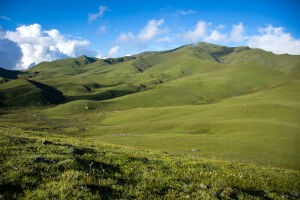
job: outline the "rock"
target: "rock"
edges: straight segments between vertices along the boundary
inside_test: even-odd
[[[45,163],[54,164],[58,162],[58,160],[45,158],[37,158],[33,161],[36,163],[41,163],[39,162]]]
[[[52,144],[52,142],[45,140],[43,141],[42,142],[43,145]]]
[[[200,151],[197,149],[192,149],[193,152]]]

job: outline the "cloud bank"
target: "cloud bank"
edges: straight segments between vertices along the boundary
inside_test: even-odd
[[[118,46],[117,50],[122,49],[126,49],[128,54],[134,52],[128,52],[128,50],[142,51],[149,50],[149,47],[160,50],[169,48],[173,45],[178,46],[190,43],[196,43],[201,41],[213,43],[221,45],[232,46],[248,46],[252,48],[260,48],[278,54],[288,53],[291,54],[300,54],[300,39],[295,39],[290,33],[286,33],[283,27],[279,27],[267,26],[268,27],[258,29],[258,34],[250,35],[246,35],[247,31],[242,22],[227,27],[223,24],[215,25],[209,22],[201,21],[201,20],[197,22],[193,29],[184,31],[180,33],[169,32],[168,28],[164,28],[164,19],[158,20],[149,20],[145,26],[135,35],[133,32],[121,33],[112,44]],[[187,15],[194,12],[185,11]],[[113,54],[108,54],[116,56],[117,53]]]
[[[167,32],[167,30],[160,27],[164,24],[164,19],[160,19],[158,20],[152,19],[154,20],[149,20],[145,26],[140,30],[138,34],[134,34],[131,32],[125,33],[121,33],[115,40],[112,44],[115,45],[109,51],[107,55],[107,57],[115,57],[119,54],[117,54],[118,50],[122,48],[128,49],[132,49],[134,51],[140,51],[148,47],[153,40],[155,44],[155,40],[157,37]],[[171,39],[169,38],[162,38],[161,41]],[[111,53],[111,51],[116,52],[116,53]],[[112,50],[116,50],[117,51],[112,51]]]
[[[224,29],[224,26],[219,25],[214,29],[211,28],[212,24],[202,21],[198,21],[198,22],[193,30],[189,30],[183,33],[182,36],[183,41],[195,43],[201,41],[210,42],[225,45],[235,46],[240,45],[244,45],[248,46],[252,48],[258,48],[278,54],[282,54],[286,53],[294,55],[300,55],[300,38],[298,39],[294,38],[290,33],[285,32],[283,27],[274,27],[270,25],[264,28],[258,28],[258,34],[252,35],[246,35],[246,31],[244,26],[242,22],[232,25],[231,31],[222,33],[219,29]],[[164,37],[169,37],[168,35]]]
[[[26,69],[43,61],[50,61],[63,58],[80,56],[84,54],[101,58],[112,57],[116,57],[121,55],[132,54],[143,51],[169,49],[190,43],[194,43],[202,41],[229,46],[248,46],[252,48],[258,48],[278,54],[282,54],[287,53],[295,55],[300,55],[300,38],[295,38],[282,27],[275,27],[271,25],[257,29],[257,33],[251,35],[247,35],[247,31],[242,22],[229,26],[221,25],[214,25],[211,23],[199,20],[191,29],[184,30],[181,32],[172,32],[167,26],[164,19],[151,19],[136,33],[132,32],[122,33],[111,43],[111,47],[106,54],[98,54],[89,48],[90,42],[83,39],[74,39],[64,36],[58,29],[43,30],[41,24],[23,25],[18,27],[13,31],[7,31],[0,29],[0,66],[9,69]],[[105,34],[107,30],[105,24],[98,28],[99,33]],[[97,16],[101,16],[106,8],[101,8]]]
[[[278,54],[282,54],[287,53],[291,54],[298,55],[300,54],[300,39],[296,39],[292,37],[290,33],[288,33],[284,32],[284,28],[282,27],[274,27],[270,25],[268,27],[259,29],[259,34],[253,36],[249,38],[248,45],[253,48],[260,48]]]
[[[92,53],[93,51],[89,49],[89,41],[85,40],[75,40],[69,39],[64,36],[56,29],[46,30],[42,30],[42,26],[38,24],[34,24],[26,26],[24,25],[19,27],[14,31],[2,31],[1,55],[8,54],[15,54],[16,58],[14,62],[18,63],[5,63],[1,60],[0,66],[11,69],[27,69],[31,66],[39,63],[43,61],[50,61],[62,58],[79,56],[79,55]],[[13,48],[14,45],[18,47],[12,51],[8,48]],[[9,43],[4,41],[6,40],[10,41]]]

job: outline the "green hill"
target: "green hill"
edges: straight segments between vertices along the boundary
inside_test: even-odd
[[[10,111],[10,115],[4,115],[0,122],[9,126],[15,126],[27,129],[47,130],[56,133],[100,140],[105,143],[134,146],[178,154],[183,154],[194,149],[200,150],[192,153],[202,157],[224,160],[234,160],[255,164],[267,165],[300,170],[299,154],[300,130],[299,80],[300,56],[278,55],[258,49],[252,49],[248,47],[227,47],[204,43],[193,45],[187,45],[172,50],[156,52],[146,52],[131,56],[116,58],[98,59],[84,56],[41,63],[25,71],[14,71],[2,70],[0,75],[3,80],[0,84],[1,103],[7,107],[20,107],[28,112],[26,105],[53,105],[30,110],[30,114],[26,117],[19,115],[17,110]],[[49,119],[42,122],[34,118],[31,113]]]
[[[284,81],[283,77],[287,74],[298,73],[300,65],[300,60],[299,56],[284,55],[277,55],[257,49],[251,49],[247,47],[227,47],[204,43],[200,43],[197,45],[187,45],[170,51],[152,52],[146,52],[133,56],[110,59],[99,59],[83,56],[76,58],[68,58],[51,62],[43,62],[24,72],[15,71],[13,75],[7,75],[7,72],[0,71],[0,75],[2,78],[21,78],[33,80],[50,86],[62,92],[70,101],[83,99],[100,101],[114,98],[130,94],[143,92],[148,100],[147,94],[161,97],[162,101],[167,100],[164,102],[144,102],[149,106],[196,104],[208,102],[214,102],[230,96],[239,95],[271,87]],[[184,98],[189,100],[180,99],[178,94],[185,93]],[[261,77],[254,81],[254,77],[257,75]],[[161,90],[166,96],[160,95]],[[154,90],[147,93],[146,90]],[[167,87],[168,92],[164,93]],[[174,94],[177,100],[174,101]],[[133,97],[138,102],[138,98]],[[245,78],[242,82],[239,81]],[[238,86],[235,85],[239,82]]]
[[[17,79],[15,80],[11,80],[5,83],[0,84],[0,101],[3,106],[35,106],[53,104],[57,104],[65,102],[65,98],[62,93],[51,87],[41,83],[31,80]]]

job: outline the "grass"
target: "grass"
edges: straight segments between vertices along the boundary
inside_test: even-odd
[[[230,162],[203,159],[188,154],[184,156],[173,156],[167,153],[153,152],[131,147],[108,145],[104,145],[95,140],[53,135],[44,132],[28,131],[23,131],[19,129],[1,129],[0,134],[1,149],[0,178],[0,199],[45,199],[49,198],[62,199],[170,199],[296,199],[295,195],[300,186],[300,175],[297,171],[255,166]],[[64,144],[75,145],[80,153],[76,154],[69,153],[72,149]],[[57,162],[53,163],[36,162],[37,158],[57,160]],[[45,140],[53,143],[41,144]]]
[[[56,89],[49,86],[32,80],[16,79],[0,84],[0,101],[3,105],[8,106],[20,106],[18,107],[27,106],[32,106],[52,104],[57,104],[65,101],[64,96],[58,91]]]
[[[298,157],[299,147],[299,94],[295,92],[299,86],[299,81],[292,81],[280,86],[270,89],[236,97],[232,97],[220,102],[211,104],[160,107],[127,109],[110,111],[109,105],[104,109],[98,108],[82,99],[82,104],[77,105],[78,101],[66,105],[71,105],[78,109],[75,113],[62,115],[56,110],[60,106],[44,110],[36,109],[10,110],[3,114],[0,123],[10,126],[20,127],[26,130],[44,130],[48,132],[98,140],[104,143],[132,146],[153,150],[163,151],[178,155],[189,153],[206,158],[212,158],[220,160],[235,160],[239,162],[248,163],[260,166],[269,166],[300,170],[300,161]],[[200,150],[192,153],[192,149]]]
[[[62,199],[191,199],[296,199],[299,192],[300,148],[300,109],[299,76],[300,56],[277,55],[257,49],[242,47],[231,48],[205,43],[200,43],[162,52],[146,52],[132,56],[112,59],[99,59],[83,56],[42,63],[26,71],[12,71],[0,69],[0,120],[1,136],[0,191],[3,199],[45,199],[49,198]],[[64,143],[69,143],[78,147],[80,155],[73,155]],[[36,158],[46,161],[55,163],[34,163]],[[52,144],[42,145],[41,140],[51,140]]]

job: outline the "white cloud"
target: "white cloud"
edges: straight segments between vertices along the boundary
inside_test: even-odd
[[[207,29],[207,23],[203,21],[198,21],[197,25],[196,25],[194,30],[193,31],[189,31],[184,34],[184,40],[188,42],[197,42],[201,39],[205,37]]]
[[[154,20],[149,20],[145,26],[136,34],[132,33],[133,32],[122,33],[118,36],[112,44],[112,45],[121,47],[122,45],[122,53],[128,53],[139,52],[148,48],[152,45],[157,45],[155,44],[156,40],[155,39],[160,35],[167,33],[168,29],[165,29],[161,28],[162,24],[165,23],[163,19],[156,20],[152,19]],[[153,50],[156,47],[152,47]],[[109,52],[108,55],[110,54]]]
[[[158,20],[152,20],[148,21],[146,25],[145,25],[138,35],[135,35],[131,32],[125,33],[121,33],[118,37],[114,42],[113,44],[118,44],[118,45],[122,44],[126,44],[128,46],[145,46],[147,42],[155,38],[156,36],[165,32],[165,30],[160,29],[159,26],[161,26],[163,24],[164,20],[162,19]]]
[[[217,29],[224,29],[226,26],[222,24],[221,24],[217,26]]]
[[[23,55],[20,47],[14,42],[7,39],[1,39],[0,37],[0,67],[8,69],[14,69],[18,62],[20,62],[21,59]]]
[[[48,31],[43,31],[41,25],[37,24],[33,24],[26,26],[24,25],[19,27],[14,31],[6,31],[4,37],[9,40],[15,42],[21,49],[23,56],[20,62],[16,66],[17,69],[26,69],[33,65],[33,64],[37,64],[43,61],[50,61],[66,57],[72,57],[81,55],[85,53],[91,53],[88,47],[90,41],[84,40],[72,40],[65,38],[57,29],[53,29]]]
[[[115,42],[118,43],[124,43],[135,39],[135,37],[132,32],[127,32],[129,33],[121,33],[118,38],[117,38]]]
[[[150,20],[147,24],[141,31],[137,37],[143,42],[150,40],[160,33],[162,31],[158,28],[164,23],[164,20],[162,19],[158,20]]]
[[[184,15],[195,14],[196,12],[197,11],[193,10],[189,9],[191,10],[181,11],[180,14]]]
[[[6,16],[0,16],[0,19],[3,19],[7,21],[11,21],[11,18],[10,18]]]
[[[102,59],[106,58],[101,54],[97,54],[96,58]]]
[[[209,36],[207,38],[206,36],[204,40],[208,42],[212,42],[225,41],[227,38],[227,34],[223,34],[216,30],[213,30]]]
[[[97,13],[93,13],[95,14],[89,13],[88,15],[88,19],[89,23],[91,23],[97,19],[97,18],[102,17],[105,11],[109,10],[109,8],[105,6],[100,6],[99,8],[99,12]]]
[[[245,30],[243,24],[241,22],[237,25],[233,25],[233,28],[230,34],[230,37],[231,41],[238,42],[240,42],[246,39],[247,38],[244,34]]]
[[[253,48],[260,48],[268,51],[272,51],[273,53],[280,54],[287,53],[291,54],[298,55],[300,54],[300,38],[298,39],[293,38],[290,33],[285,33],[283,27],[274,27],[270,25],[268,27],[259,29],[260,34],[252,36],[249,38],[248,45]]]
[[[159,38],[155,41],[157,42],[171,42],[174,40],[172,38],[168,36],[163,36],[165,37]]]
[[[121,47],[119,46],[115,45],[117,46],[112,47],[109,51],[107,55],[107,57],[111,57],[110,58],[112,57],[116,57],[119,49]]]
[[[107,27],[105,25],[101,25],[98,30],[98,33],[105,34],[107,30]]]

